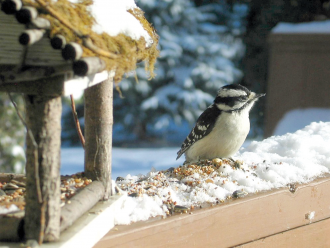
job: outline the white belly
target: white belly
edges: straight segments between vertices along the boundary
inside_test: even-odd
[[[230,114],[223,112],[220,117],[217,121],[212,131],[206,136],[192,145],[185,153],[187,161],[197,161],[201,159],[210,159],[218,157],[221,158],[226,158],[230,157],[237,152],[244,142],[249,131],[250,127],[249,115],[248,111],[243,111],[239,113]]]

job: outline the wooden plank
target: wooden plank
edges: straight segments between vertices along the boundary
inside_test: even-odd
[[[0,182],[4,182],[8,183],[9,182],[13,179],[17,181],[18,181],[22,182],[26,180],[26,178],[25,174],[21,174],[7,173],[0,173]]]
[[[7,15],[0,11],[0,18],[1,22],[0,29],[0,64],[15,65],[20,64],[22,59],[24,48],[18,41],[19,37],[25,30],[25,25],[19,24],[16,19],[14,15]],[[64,63],[64,59],[62,58],[61,51],[53,49],[50,43],[50,39],[47,37],[41,38],[41,40],[30,46],[28,48],[25,60],[25,65],[32,66],[37,66],[58,65]]]
[[[27,55],[26,57],[25,64],[31,66],[36,66],[59,65],[65,63],[65,61],[62,57],[61,52],[62,51],[53,49],[50,43],[50,39],[48,37],[44,37],[39,41],[28,47]]]
[[[16,65],[20,63],[22,59],[22,55],[23,53],[24,47],[19,44],[18,40],[18,36],[25,30],[25,26],[21,24],[17,23],[14,15],[7,15],[0,10],[0,18],[1,22],[0,29],[0,64],[12,65]]]
[[[276,245],[277,248],[293,247],[297,247],[304,248],[302,247],[310,248],[308,247],[319,248],[330,247],[330,235],[329,237],[330,229],[330,218],[324,220],[297,228],[284,232],[260,239],[256,241],[241,245],[236,247],[243,248],[258,248],[260,247],[265,248],[269,247],[270,248],[274,247]]]
[[[261,193],[254,195],[250,195],[243,199],[233,200],[228,203],[212,208],[196,211],[192,215],[187,214],[177,215],[163,220],[159,220],[135,223],[129,226],[117,226],[117,230],[112,230],[102,238],[95,248],[114,247],[216,247],[230,247],[265,237],[277,233],[301,226],[330,217],[330,193],[329,189],[330,185],[330,177],[328,176],[305,185],[299,185],[295,193],[291,193],[287,188]],[[310,220],[306,219],[306,214],[313,212],[315,210],[315,218]]]
[[[267,91],[267,96],[265,110],[265,123],[264,136],[269,137],[273,134],[277,125],[287,112],[297,109],[320,108],[328,108],[330,105],[330,98],[328,97],[330,93],[329,81],[330,73],[328,66],[330,63],[330,34],[282,34],[278,33],[269,35],[270,48],[269,53]],[[285,99],[285,103],[281,100]]]
[[[88,88],[98,84],[114,76],[114,71],[109,72],[105,71],[93,75],[89,75],[84,77],[76,77],[72,78],[72,73],[56,75],[59,73],[66,70],[67,65],[62,65],[64,66],[54,67],[51,71],[51,68],[42,69],[41,67],[38,73],[38,69],[34,70],[33,67],[30,71],[23,72],[22,75],[16,73],[15,77],[10,73],[5,72],[1,74],[2,78],[5,78],[5,82],[0,83],[0,91],[4,92],[8,91],[11,92],[28,94],[33,95],[68,96],[77,92],[82,91]],[[48,79],[44,77],[48,75]],[[60,77],[63,80],[59,80]]]
[[[71,226],[60,234],[60,241],[44,243],[40,247],[41,248],[89,248],[96,244],[110,229],[114,227],[115,209],[118,209],[122,204],[125,196],[121,195],[116,195],[111,197],[108,201],[100,201],[92,208],[81,217]],[[0,242],[0,247],[2,248],[6,247],[15,248],[22,248],[22,242]],[[14,226],[9,228],[14,228]],[[0,235],[0,240],[2,237]],[[1,231],[1,224],[0,229]]]
[[[5,67],[0,71],[0,75],[1,83],[8,83],[10,84],[30,81],[34,81],[38,80],[52,77],[60,75],[65,75],[68,80],[73,73],[72,68],[72,64],[70,63],[65,63],[57,66],[41,67],[34,67],[27,69],[21,70],[17,67],[13,66],[14,67]]]
[[[58,96],[63,95],[65,75],[60,75],[58,76],[52,77],[45,79],[34,81],[25,81],[18,83],[4,83],[0,84],[0,91],[9,92],[22,93],[32,95],[41,95]],[[58,80],[61,79],[63,80]]]

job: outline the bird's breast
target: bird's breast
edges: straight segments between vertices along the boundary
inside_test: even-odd
[[[216,121],[215,125],[211,132],[206,136],[202,139],[193,144],[186,153],[186,159],[189,161],[193,161],[201,159],[211,159],[217,157],[230,157],[237,152],[244,142],[248,133],[250,129],[250,124],[248,112],[243,111],[239,113],[230,113],[222,112]]]

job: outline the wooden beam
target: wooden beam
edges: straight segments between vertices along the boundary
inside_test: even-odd
[[[60,172],[61,120],[62,107],[61,102],[61,97],[54,97],[34,95],[25,95],[26,113],[26,122],[28,126],[26,155],[27,159],[26,164],[26,202],[24,223],[25,238],[37,240],[40,244],[44,241],[54,241],[59,239],[60,231]]]
[[[45,30],[35,29],[28,29],[30,30],[25,30],[19,37],[19,42],[20,44],[25,46],[27,45],[31,45],[37,42],[42,39],[43,36],[45,32]]]
[[[62,232],[70,226],[80,217],[91,208],[100,200],[104,197],[104,187],[102,183],[98,181],[94,181],[83,189],[76,195],[70,199],[70,204],[66,204],[61,210],[61,218],[60,231]]]
[[[4,13],[9,14],[14,14],[21,9],[22,5],[22,4],[21,0],[6,0],[2,2],[1,9]]]
[[[68,96],[78,91],[91,87],[100,83],[107,79],[114,76],[114,71],[109,72],[105,71],[99,73],[90,75],[83,77],[73,77],[72,66],[68,64],[57,67],[33,68],[17,74],[14,69],[0,73],[0,92],[7,92],[5,91],[34,95],[38,94],[41,95],[58,96],[62,95]],[[58,79],[62,77],[62,81]]]
[[[31,28],[46,29],[50,29],[51,25],[49,21],[50,20],[48,20],[44,18],[38,17],[34,19],[30,22],[29,29],[31,25],[33,27]]]
[[[102,182],[105,188],[105,192],[104,199],[108,199],[111,194],[111,166],[112,138],[113,112],[113,79],[109,77],[109,79],[99,84],[85,90],[85,166],[85,176],[94,180],[98,180]]]
[[[28,6],[25,6],[20,9],[20,10],[16,12],[16,18],[19,23],[26,24],[30,23],[33,19],[37,18],[38,14],[38,12],[36,8]]]
[[[67,77],[71,74],[73,74],[71,63],[63,63],[62,65],[49,67],[48,66],[42,67],[32,67],[27,69],[21,70],[20,70],[16,67],[9,69],[11,70],[6,70],[0,71],[0,86],[1,88],[1,84],[11,84],[23,82],[33,81],[65,74],[67,75]]]
[[[72,60],[74,61],[80,59],[83,53],[83,49],[82,48],[79,44],[74,42],[70,42],[69,44],[65,45],[64,49],[62,49],[62,57],[66,60]]]
[[[21,174],[7,173],[0,173],[0,182],[9,182],[13,179],[17,181],[18,181],[22,182],[26,180],[26,178],[25,174]]]
[[[34,81],[28,81],[17,83],[6,83],[0,84],[0,91],[8,92],[22,93],[32,95],[42,95],[55,96],[59,96],[63,95],[64,83],[64,75],[60,75],[58,76],[51,77],[48,79],[42,79]],[[58,79],[62,79],[62,81],[60,80]]]
[[[83,58],[73,63],[73,70],[75,74],[76,75],[80,76],[84,76],[92,74],[95,74],[104,70],[106,66],[104,60],[98,57],[86,57],[88,58]]]
[[[50,40],[51,46],[55,49],[63,49],[65,47],[66,43],[66,38],[64,36],[60,35],[56,35]]]
[[[246,196],[245,198],[232,200],[227,203],[211,208],[198,210],[193,211],[193,214],[182,214],[164,219],[157,218],[142,222],[135,223],[129,226],[117,226],[117,230],[111,230],[94,248],[129,247],[155,247],[155,244],[161,244],[165,247],[231,247],[240,245],[251,241],[261,239],[282,232],[299,227],[302,227],[310,224],[330,217],[330,177],[326,176],[305,185],[297,185],[296,191],[292,193],[286,188]],[[314,218],[307,219],[308,214],[315,212]],[[298,246],[286,246],[289,247],[300,247]],[[276,245],[267,247],[277,247]]]

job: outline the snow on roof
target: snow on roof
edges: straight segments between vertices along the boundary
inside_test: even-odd
[[[302,23],[286,23],[282,22],[277,24],[272,30],[272,33],[296,33],[294,34],[301,33],[330,33],[330,21],[328,20],[326,21],[318,21]]]
[[[108,1],[100,0],[95,0],[91,8],[91,12],[97,23],[93,27],[93,31],[94,31],[100,34],[104,32],[108,33],[111,36],[116,36],[121,33],[126,35],[130,37],[135,40],[138,40],[142,37],[144,37],[146,41],[146,46],[149,47],[153,43],[152,39],[139,21],[127,11],[137,8],[134,0],[106,0]]]
[[[246,194],[251,194],[276,188],[286,187],[290,184],[301,183],[307,183],[329,171],[330,163],[330,122],[315,122],[297,132],[280,136],[274,136],[259,142],[253,142],[245,149],[241,149],[235,157],[241,164],[240,168],[235,168],[235,164],[227,160],[215,159],[211,161],[206,161],[202,167],[195,164],[186,165],[164,171],[152,171],[142,177],[128,175],[124,178],[120,178],[116,180],[117,185],[133,197],[126,197],[120,209],[116,209],[115,220],[116,224],[129,224],[133,222],[140,221],[156,216],[166,216],[177,210],[191,211],[192,207],[198,207],[204,204],[219,204],[229,198]]]

